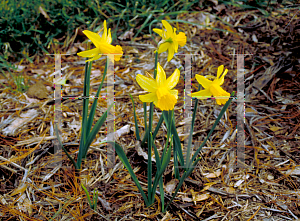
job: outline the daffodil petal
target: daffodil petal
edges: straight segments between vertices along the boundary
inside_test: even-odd
[[[166,29],[168,33],[172,33],[173,32],[173,28],[172,27],[166,20],[162,20],[162,23],[163,25]]]
[[[178,98],[178,90],[174,89],[169,91],[171,95],[172,93],[173,97],[174,95],[177,100]]]
[[[168,48],[168,56],[167,60],[169,61],[173,58],[174,54],[174,46],[173,48],[172,46]]]
[[[139,73],[136,77],[136,79],[137,83],[141,86],[140,87],[146,91],[151,92],[156,92],[157,88],[157,85],[154,79],[149,78],[140,74]]]
[[[93,43],[98,49],[101,44],[100,41],[101,43],[101,37],[96,33],[92,32],[88,30],[84,30],[83,32]]]
[[[164,86],[166,81],[166,74],[162,67],[161,66],[159,62],[158,63],[157,68],[157,72],[156,81],[157,87]]]
[[[204,89],[206,90],[201,90],[197,92],[193,93],[191,93],[191,97],[196,97],[198,99],[206,99],[211,97],[212,95],[212,94],[209,89]]]
[[[170,43],[166,42],[161,44],[160,45],[158,49],[158,52],[159,54],[164,52],[170,47]]]
[[[179,45],[182,47],[186,44],[186,37],[185,33],[181,32],[180,31],[178,35],[176,35],[176,39]]]
[[[176,69],[172,75],[166,80],[166,86],[169,90],[170,89],[174,88],[177,84],[179,80],[180,74],[180,73],[179,69]]]
[[[111,33],[111,29],[109,29],[108,32],[107,39],[106,37],[106,42],[109,44],[111,44],[112,40]]]
[[[224,78],[227,73],[228,73],[228,69],[225,69],[225,70],[222,76],[221,77],[214,80],[218,85],[222,85],[224,82]]]
[[[173,41],[173,44],[172,45],[176,54],[178,51],[178,42],[177,41]]]
[[[104,39],[104,42],[107,38],[107,30],[106,19],[103,23],[103,30],[102,39]]]
[[[163,31],[160,29],[154,28],[153,31],[162,37]]]
[[[212,83],[213,82],[207,79],[203,76],[196,74],[196,78],[200,85],[201,84],[205,89],[210,87]]]
[[[220,65],[218,68],[217,73],[217,79],[219,79],[221,74],[222,74],[222,73],[224,69],[224,65]]]
[[[101,54],[99,54],[97,55],[92,58],[88,60],[85,61],[87,62],[97,60],[103,55]]]
[[[78,56],[85,57],[93,57],[99,54],[100,52],[98,48],[94,48],[94,49],[89,50],[77,53]]]
[[[220,85],[216,84],[212,84],[210,88],[209,87],[210,92],[214,95],[213,96],[217,98],[218,97],[225,97],[223,96],[227,97],[231,95],[222,88],[221,87]]]
[[[139,99],[143,102],[153,102],[157,103],[157,97],[155,93],[148,93],[150,94],[140,95],[139,94]]]

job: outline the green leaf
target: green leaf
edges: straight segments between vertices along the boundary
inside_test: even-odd
[[[174,164],[175,162],[175,157],[179,156],[179,161],[182,166],[184,165],[184,158],[182,152],[181,144],[176,128],[174,121],[174,119],[173,119],[171,127],[171,134],[173,135],[174,141],[174,150],[175,148],[174,157]],[[163,111],[165,121],[167,125],[169,124],[168,119],[168,113],[164,112]]]
[[[164,212],[166,211],[168,207],[174,199],[182,185],[185,179],[191,174],[198,162],[199,162],[200,158],[198,158],[193,164],[193,168],[192,166],[189,170],[185,171],[181,178],[179,179],[179,183],[175,190],[175,191],[172,197],[169,202],[165,208],[165,211],[161,211]]]
[[[108,56],[106,62],[106,63],[104,71],[102,80],[100,86],[99,86],[97,91],[96,96],[94,99],[93,105],[92,105],[90,113],[88,118],[87,125],[87,136],[89,132],[90,133],[94,117],[97,105],[99,95],[103,85],[107,72],[107,71],[109,60]]]
[[[83,109],[81,129],[81,136],[79,148],[79,151],[77,159],[77,168],[80,169],[81,167],[81,162],[84,155],[85,150],[84,149],[86,141],[87,136],[86,132],[87,130],[86,126],[87,122],[88,108],[88,104],[90,81],[90,69],[92,65],[91,62],[86,62],[85,67],[84,87],[83,96]]]
[[[198,154],[202,149],[202,147],[203,147],[210,136],[219,122],[221,118],[229,106],[232,101],[233,98],[232,97],[234,96],[235,92],[232,92],[230,96],[231,96],[222,109],[220,113],[212,127],[212,128],[207,136],[198,149],[194,154],[191,161],[192,162],[194,161]],[[190,165],[186,166],[189,167],[189,166]]]
[[[148,183],[147,181],[148,185],[148,198],[151,203],[151,197],[152,199],[151,195],[152,189],[151,190],[152,184],[152,159],[151,161],[152,157],[152,142],[153,144],[152,136],[152,132],[150,132],[150,135],[148,139],[148,157],[147,166],[148,168],[147,173]]]
[[[163,115],[161,115],[161,116],[158,123],[157,124],[157,125],[154,132],[153,133],[153,138],[154,140],[156,136],[159,130],[159,129],[161,126],[164,119],[163,120]],[[141,146],[143,146],[148,136],[147,137],[148,131],[147,129],[146,132],[141,144]]]
[[[133,180],[140,192],[146,204],[146,206],[150,206],[151,205],[148,200],[134,172],[130,164],[124,151],[120,145],[114,142],[107,141],[107,143],[115,143],[115,150],[119,157],[122,162],[127,169]]]
[[[107,115],[111,108],[113,107],[114,103],[112,103],[108,108],[104,114],[99,118],[89,135],[85,144],[84,149],[84,156],[86,156],[88,149],[93,141],[95,137],[99,131],[101,127],[105,121],[107,117]]]
[[[134,116],[135,126],[136,136],[137,140],[140,140],[139,130],[136,116],[136,112],[133,98],[131,94],[129,93],[130,96],[133,104],[133,110]]]
[[[88,201],[89,204],[91,209],[93,209],[93,205],[91,201],[90,196],[86,188],[83,184],[81,184],[82,188],[83,188],[85,193],[86,193]]]
[[[161,168],[159,170],[158,169],[153,183],[152,194],[151,192],[152,198],[152,202],[154,202],[154,198],[156,190],[158,183],[164,172],[170,161],[171,155],[171,150],[172,150],[171,146],[173,138],[174,137],[171,137],[171,141],[167,152],[163,159],[162,160]]]
[[[152,14],[148,15],[147,19],[145,21],[142,25],[141,27],[137,32],[134,37],[132,41],[136,40],[135,39],[138,35],[145,27],[148,23],[151,18],[152,18],[153,14],[151,13]]]

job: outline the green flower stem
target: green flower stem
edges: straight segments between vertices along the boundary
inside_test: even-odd
[[[148,182],[148,199],[151,203],[152,182],[152,178],[151,180],[152,174],[152,169],[151,152],[152,147],[151,143],[152,143],[151,139],[150,132],[152,133],[152,129],[153,113],[153,102],[151,102],[150,105],[149,122],[148,138],[148,168],[147,172]],[[156,50],[155,57],[155,64],[154,75],[154,79],[156,78],[157,70],[158,57],[158,53]]]
[[[161,126],[164,119],[163,116],[163,114],[162,114],[158,122],[154,132],[153,133],[153,138],[154,140],[156,136],[159,130],[159,129]],[[141,146],[143,146],[146,140],[147,138],[148,140],[148,130],[146,130],[146,132],[141,144]]]
[[[86,127],[88,111],[89,98],[90,80],[90,76],[92,64],[92,62],[86,62],[85,67],[84,85],[83,98],[83,111],[81,133],[81,137],[80,142],[79,151],[77,159],[77,168],[80,169],[83,156],[84,156],[84,148],[86,140],[87,129]]]
[[[151,203],[149,203],[149,201],[142,188],[132,168],[124,151],[121,146],[114,142],[108,141],[105,142],[110,143],[114,143],[115,145],[115,150],[120,159],[123,164],[127,169],[133,180],[140,192],[144,200],[147,207],[151,205]],[[103,143],[105,143],[104,141]]]
[[[147,122],[147,104],[145,101],[143,104],[144,114],[144,118],[145,128],[145,132],[146,132],[144,137],[148,137],[148,133]]]
[[[208,139],[212,133],[216,126],[219,122],[221,118],[229,106],[232,101],[232,97],[234,96],[235,92],[232,92],[231,97],[226,103],[222,109],[220,113],[213,126],[208,135],[202,143],[198,149],[193,156],[191,161],[189,162],[185,168],[185,171],[179,181],[180,181],[172,197],[169,202],[165,208],[165,209],[164,213],[168,207],[173,200],[177,194],[177,193],[181,187],[184,181],[193,171],[197,164],[201,158],[197,158],[197,156]],[[196,104],[198,103],[195,103],[195,107],[196,109]],[[194,122],[193,119],[192,122]],[[195,108],[194,111],[195,113]]]
[[[189,168],[191,164],[191,162],[193,162],[196,158],[199,153],[202,149],[202,147],[203,147],[210,136],[219,122],[221,118],[229,106],[232,101],[233,98],[232,97],[234,96],[235,92],[232,92],[229,99],[223,107],[220,113],[212,127],[212,128],[207,136],[198,149],[193,156],[191,161],[187,167]]]
[[[105,78],[107,74],[107,71],[109,62],[109,58],[107,57],[104,71],[102,80],[100,86],[99,86],[97,91],[96,96],[94,99],[93,105],[92,105],[90,113],[88,118],[87,127],[87,136],[88,136],[91,130],[92,125],[96,109],[99,95],[101,91]],[[85,158],[86,156],[87,155],[83,156]]]
[[[178,179],[180,178],[179,174],[178,165],[178,159],[179,157],[179,162],[183,167],[184,163],[184,160],[182,152],[181,144],[176,128],[174,120],[174,118],[172,117],[171,132],[173,136],[173,140],[174,144],[173,143],[174,155],[174,168],[175,178]],[[168,119],[168,114],[167,112],[163,112],[166,123],[168,125],[169,120]]]

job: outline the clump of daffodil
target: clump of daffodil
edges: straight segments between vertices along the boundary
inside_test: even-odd
[[[172,75],[167,79],[165,72],[158,62],[157,71],[157,75],[155,80],[152,76],[149,77],[139,74],[135,77],[137,82],[142,88],[151,93],[144,95],[140,95],[139,98],[142,102],[153,102],[155,106],[162,110],[173,110],[178,98],[178,90],[173,89],[177,84],[179,80],[180,72],[177,68]]]
[[[77,55],[84,57],[93,57],[90,59],[86,61],[91,61],[99,59],[103,54],[105,54],[109,56],[111,60],[113,60],[113,56],[111,55],[114,55],[114,60],[119,61],[123,53],[122,47],[118,45],[116,46],[111,45],[112,40],[111,35],[111,31],[109,28],[107,31],[106,21],[105,20],[103,26],[104,26],[102,35],[100,38],[99,34],[92,32],[88,30],[83,31],[83,32],[93,43],[96,47],[96,48],[89,50],[77,53]]]
[[[212,97],[210,96],[214,96],[218,105],[221,105],[226,103],[230,96],[230,94],[220,87],[224,83],[224,78],[228,71],[228,69],[225,69],[224,73],[223,73],[224,67],[223,65],[222,65],[218,67],[217,76],[213,81],[208,80],[208,79],[203,76],[196,74],[196,78],[199,83],[203,86],[204,90],[201,90],[197,92],[191,94],[192,97],[195,97],[199,99],[206,99]],[[221,77],[222,72],[223,74],[222,76]]]
[[[168,59],[166,60],[170,61],[173,57],[174,53],[177,53],[178,49],[178,45],[180,45],[182,48],[186,43],[186,37],[185,33],[181,32],[178,33],[180,34],[176,34],[176,28],[173,29],[172,27],[167,21],[163,20],[162,19],[162,23],[164,27],[165,28],[159,29],[153,29],[154,32],[158,34],[162,37],[162,40],[159,42],[158,51],[159,54],[168,50]]]

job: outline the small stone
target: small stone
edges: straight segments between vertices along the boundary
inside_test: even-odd
[[[37,83],[30,86],[27,92],[28,97],[41,99],[45,99],[48,98],[48,94],[47,91],[48,91],[44,84],[42,82],[38,81]]]

